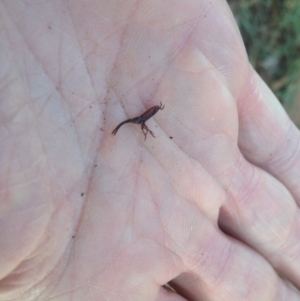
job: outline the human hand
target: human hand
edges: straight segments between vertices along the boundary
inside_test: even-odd
[[[250,66],[235,22],[225,1],[93,1],[88,0],[67,2],[1,1],[1,32],[1,164],[0,289],[0,300],[224,300],[239,301],[300,300],[300,294],[279,277],[276,271],[300,289],[299,233],[300,169],[299,132],[289,119],[274,96]],[[148,135],[146,142],[139,125],[125,124],[114,137],[111,133],[116,125],[125,119],[138,116],[148,108],[161,102],[166,106],[146,123],[157,138]],[[169,282],[176,289],[176,293],[162,287]]]

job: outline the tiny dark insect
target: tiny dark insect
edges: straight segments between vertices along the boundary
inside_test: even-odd
[[[161,102],[159,106],[154,106],[145,111],[142,115],[139,116],[131,119],[126,120],[122,122],[113,130],[112,134],[115,135],[121,126],[127,123],[130,123],[141,124],[141,128],[145,137],[145,141],[148,133],[148,132],[154,137],[155,137],[153,132],[149,129],[145,123],[145,122],[158,112],[159,110],[163,110],[165,108],[164,107]]]

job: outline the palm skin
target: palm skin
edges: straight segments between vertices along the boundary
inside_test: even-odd
[[[300,289],[300,221],[298,207],[300,203],[300,135],[270,91],[249,64],[241,38],[226,1],[90,1],[64,1],[52,2],[3,0],[1,4],[1,155],[0,300],[224,300],[290,300],[300,300],[299,292],[287,284],[283,277]],[[157,138],[148,135],[146,142],[139,125],[129,124],[122,127],[115,137],[110,132],[123,120],[137,116],[161,102],[166,106],[146,123]],[[176,292],[162,286],[170,281]]]

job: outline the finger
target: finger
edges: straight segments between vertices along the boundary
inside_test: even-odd
[[[248,80],[238,99],[239,121],[239,146],[244,156],[251,162],[259,166],[273,175],[283,183],[290,191],[300,206],[300,132],[291,121],[274,95],[258,75],[253,71],[250,75]]]
[[[300,288],[300,218],[299,209],[287,189],[277,180],[264,171],[252,165],[241,157],[233,169],[222,175],[222,184],[226,189],[230,201],[221,209],[220,222],[222,228],[240,239],[250,245],[263,255],[278,271]]]
[[[300,224],[299,209],[285,186],[273,177],[246,161],[237,147],[234,140],[219,135],[208,139],[197,148],[197,152],[193,152],[185,146],[184,147],[189,156],[196,159],[215,179],[219,184],[227,193],[227,200],[222,207],[221,211],[220,222],[223,227],[236,237],[250,245],[263,255],[277,268],[279,272],[292,281],[300,288],[300,257],[300,247],[299,242]]]
[[[190,268],[170,283],[176,290],[179,293],[189,300],[198,301],[204,300],[233,301],[238,301],[242,300],[246,301],[259,300],[269,301],[278,300],[300,300],[300,295],[282,280],[274,271],[267,261],[256,253],[246,246],[232,239],[229,239],[219,232],[214,230],[214,233],[210,232],[210,236],[206,244],[202,244],[197,253],[192,256],[187,257],[186,265]]]

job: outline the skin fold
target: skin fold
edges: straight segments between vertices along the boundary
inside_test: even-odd
[[[72,1],[2,0],[0,4],[0,115],[0,300],[11,301],[121,300],[166,301],[192,300],[245,301],[300,301],[300,184],[300,134],[276,98],[249,63],[239,31],[226,1],[216,0],[165,1],[77,0]],[[162,102],[165,108],[146,122],[157,138],[144,139],[140,126],[126,124],[115,137],[111,132],[122,121],[139,115]],[[174,290],[166,288],[167,282]]]

